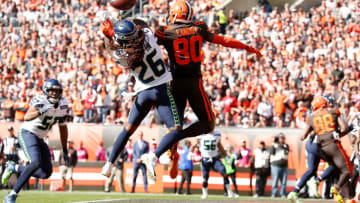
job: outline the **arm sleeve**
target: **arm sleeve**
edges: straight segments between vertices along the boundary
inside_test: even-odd
[[[161,26],[155,31],[155,35],[157,38],[157,42],[159,45],[164,44],[163,41],[164,43],[165,35],[164,28],[165,27]]]
[[[248,50],[249,48],[250,47],[237,40],[233,38],[229,37],[225,37],[220,35],[214,34],[214,36],[211,42],[216,44],[220,44],[226,47],[241,49],[245,49]]]

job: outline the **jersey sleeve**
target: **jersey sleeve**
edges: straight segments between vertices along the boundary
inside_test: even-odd
[[[199,21],[201,22],[197,22],[195,23],[200,29],[200,33],[201,35],[206,41],[211,42],[213,41],[214,35],[210,30],[207,25],[206,23]]]
[[[164,44],[164,41],[166,37],[165,32],[165,28],[164,26],[160,26],[155,32],[155,36],[157,37],[157,43],[160,44]]]

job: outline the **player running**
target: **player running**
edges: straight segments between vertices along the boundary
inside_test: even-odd
[[[67,163],[69,161],[67,147],[68,130],[65,121],[68,110],[68,105],[66,99],[62,97],[62,87],[58,80],[54,79],[48,79],[43,86],[43,91],[44,95],[34,97],[31,101],[29,110],[25,113],[25,121],[20,128],[18,137],[20,145],[30,163],[26,166],[19,165],[12,161],[7,162],[6,168],[2,177],[2,183],[6,184],[12,173],[17,172],[21,174],[11,192],[3,198],[3,203],[14,203],[21,188],[27,183],[31,176],[38,178],[45,179],[49,178],[52,173],[52,167],[50,151],[43,139],[51,129],[55,123],[59,123],[60,138],[63,149],[64,159]]]
[[[257,57],[262,57],[261,53],[253,47],[245,45],[239,41],[229,37],[224,37],[210,32],[207,25],[202,21],[192,22],[193,10],[189,3],[185,1],[178,1],[170,8],[168,20],[169,26],[161,26],[157,29],[155,34],[158,39],[158,43],[164,46],[168,53],[170,61],[170,67],[173,78],[172,86],[172,90],[176,104],[178,108],[180,118],[183,119],[185,108],[188,100],[190,105],[199,120],[183,130],[185,137],[194,137],[201,134],[212,132],[215,126],[215,118],[210,101],[204,89],[203,84],[201,70],[201,62],[203,58],[202,51],[203,43],[206,41],[232,48],[243,49],[257,55]],[[176,153],[175,146],[171,152]]]
[[[326,100],[322,97],[315,97],[312,103],[312,108],[313,112],[309,118],[309,125],[306,129],[302,138],[306,138],[308,134],[314,130],[318,136],[318,141],[320,148],[321,152],[324,156],[327,162],[337,168],[340,173],[340,177],[338,183],[333,186],[331,190],[339,203],[343,203],[344,201],[343,197],[350,199],[353,195],[350,189],[349,179],[351,175],[351,166],[348,158],[342,146],[340,141],[340,137],[345,135],[348,131],[348,126],[338,115],[335,110],[331,110],[327,109],[327,104]]]
[[[159,114],[162,120],[170,131],[164,137],[155,151],[144,155],[141,158],[146,167],[149,178],[155,180],[156,177],[154,168],[158,157],[172,146],[178,141],[183,138],[183,133],[182,126],[178,111],[173,97],[171,92],[169,83],[172,79],[171,73],[167,69],[162,58],[161,50],[157,44],[156,39],[152,31],[147,27],[145,23],[140,23],[140,20],[135,20],[142,26],[134,24],[134,22],[127,20],[121,20],[114,25],[113,32],[103,32],[105,36],[105,45],[108,51],[115,61],[124,67],[129,69],[131,73],[136,79],[135,90],[137,95],[128,117],[128,121],[114,143],[113,149],[111,153],[108,161],[104,166],[101,173],[106,176],[110,175],[112,166],[116,158],[125,146],[130,136],[133,134],[152,107],[156,107]]]
[[[200,144],[200,150],[202,158],[201,161],[201,166],[203,179],[202,190],[202,199],[206,199],[208,195],[208,188],[207,190],[210,169],[212,168],[216,171],[220,173],[224,178],[224,184],[227,191],[228,197],[235,198],[239,197],[239,195],[235,194],[231,189],[227,175],[226,170],[220,159],[219,150],[222,156],[226,156],[226,153],[220,141],[221,135],[218,131],[203,135],[197,137],[200,139],[197,144]]]

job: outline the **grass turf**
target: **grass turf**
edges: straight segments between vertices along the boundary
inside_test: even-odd
[[[189,195],[189,196],[169,194],[154,194],[132,193],[134,194],[126,193],[107,193],[95,191],[79,192],[71,192],[73,193],[65,192],[33,191],[21,191],[17,200],[18,203],[54,203],[77,202],[82,202],[99,200],[122,199],[135,199],[144,200],[140,202],[146,202],[146,200],[200,200],[200,195]],[[241,201],[262,202],[286,202],[286,200],[284,199],[257,198],[257,199],[247,196],[242,196],[236,199],[230,199],[226,197],[219,195],[210,195],[207,200],[233,200],[233,202]],[[0,191],[0,197],[3,198],[8,192],[3,190],[4,191]],[[320,202],[318,201],[324,202],[324,200],[310,200],[313,201]]]

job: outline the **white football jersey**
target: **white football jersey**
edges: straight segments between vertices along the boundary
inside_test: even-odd
[[[55,123],[59,123],[59,125],[63,125],[65,123],[65,119],[68,113],[68,104],[66,99],[65,98],[61,98],[56,108],[54,107],[50,108],[48,111],[34,119],[30,121],[26,121],[22,124],[21,128],[29,131],[33,133],[42,138],[45,137]],[[49,102],[44,94],[39,96],[33,97],[30,103],[30,106],[34,106],[38,108],[39,109],[45,105],[49,104]]]
[[[218,144],[220,142],[221,134],[218,132],[214,132],[212,133],[206,134],[198,136],[198,137],[200,140],[200,148],[201,156],[203,157],[210,158],[218,156],[219,153]]]
[[[145,38],[144,45],[145,52],[142,65],[132,70],[131,69],[131,73],[136,79],[136,83],[134,88],[136,92],[139,92],[146,89],[163,84],[167,82],[172,80],[172,76],[168,69],[165,65],[161,51],[160,47],[157,43],[157,39],[151,30],[147,28],[142,28],[145,34]],[[115,61],[121,65],[125,67],[127,66],[127,60],[128,54],[122,49],[112,50],[112,55]]]

